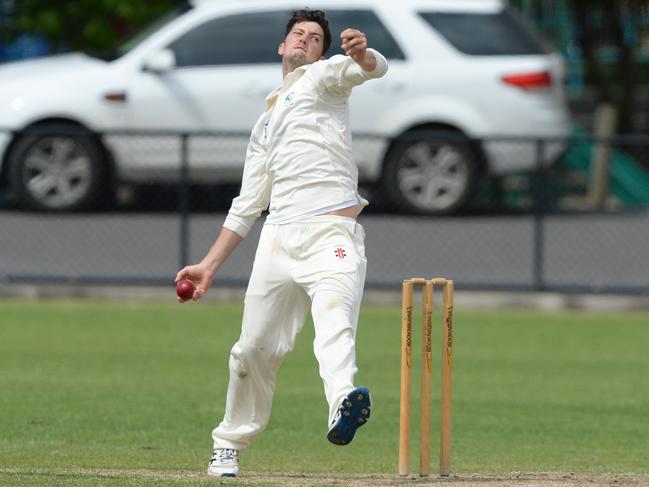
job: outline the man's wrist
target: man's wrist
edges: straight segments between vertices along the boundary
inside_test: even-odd
[[[362,69],[367,72],[371,72],[375,70],[378,64],[375,56],[370,50],[366,50],[363,59],[361,63],[359,63]]]
[[[208,256],[201,262],[201,266],[205,269],[205,271],[210,277],[214,276],[222,264],[217,257],[212,257]]]

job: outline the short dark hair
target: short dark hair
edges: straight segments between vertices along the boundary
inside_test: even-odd
[[[324,34],[322,56],[327,52],[331,44],[331,35],[329,27],[329,24],[324,11],[320,10],[312,10],[308,8],[294,11],[287,24],[284,39],[289,33],[295,24],[297,23],[310,21],[319,24],[322,29]]]

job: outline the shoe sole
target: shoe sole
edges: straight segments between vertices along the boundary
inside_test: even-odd
[[[353,439],[357,429],[365,424],[370,417],[371,409],[371,401],[369,391],[366,387],[360,386],[351,391],[343,401],[340,407],[340,416],[336,422],[330,429],[327,434],[327,439],[332,443],[338,445],[348,445]]]
[[[207,475],[213,477],[237,477],[238,475],[239,474],[233,473],[222,473],[212,472],[208,470]]]

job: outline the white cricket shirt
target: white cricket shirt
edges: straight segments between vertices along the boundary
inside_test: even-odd
[[[351,133],[349,125],[348,101],[352,88],[370,79],[382,77],[387,71],[387,61],[381,54],[369,48],[376,58],[376,68],[370,72],[364,71],[351,57],[339,55],[297,68],[286,76],[282,86],[266,97],[266,109],[253,128],[247,151],[240,195],[234,199],[224,223],[225,227],[245,237],[255,221],[265,209],[270,209],[265,223],[279,224],[293,222],[315,215],[360,204],[364,207],[369,203],[358,194],[358,171],[351,155]]]

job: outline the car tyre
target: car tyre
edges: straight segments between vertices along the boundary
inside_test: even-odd
[[[434,130],[429,129],[409,132],[400,137],[389,151],[386,157],[382,182],[384,194],[395,209],[417,214],[430,215],[439,215],[452,213],[462,208],[468,201],[476,178],[478,157],[470,139],[458,132]]]
[[[91,208],[96,204],[99,196],[105,192],[102,186],[106,181],[106,168],[103,151],[100,145],[88,131],[78,126],[46,124],[30,129],[15,142],[8,158],[8,172],[10,184],[16,195],[19,205],[30,209],[46,211],[76,211]]]

